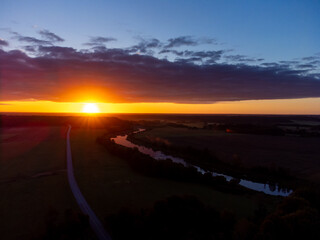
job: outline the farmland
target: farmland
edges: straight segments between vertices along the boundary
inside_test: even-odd
[[[72,209],[78,212],[78,208],[69,189],[65,167],[65,141],[64,139],[65,127],[25,127],[23,128],[14,128],[4,129],[1,142],[0,181],[0,190],[1,194],[0,203],[0,207],[1,235],[3,239],[32,239],[37,238],[46,232],[46,220],[51,212],[57,212],[57,222],[63,221],[64,213],[67,209]]]
[[[317,144],[318,137],[280,136],[228,132],[211,128],[199,118],[193,119],[175,116],[179,119],[164,119],[159,116],[155,119],[140,119],[144,116],[128,116],[128,120],[123,115],[118,117],[42,116],[5,117],[1,130],[0,191],[1,236],[5,239],[42,239],[52,229],[59,232],[64,236],[70,216],[76,216],[80,211],[69,187],[66,169],[66,135],[67,123],[72,125],[70,140],[75,177],[80,189],[86,200],[103,224],[106,230],[121,240],[121,224],[127,216],[131,219],[138,219],[148,222],[149,216],[144,213],[157,214],[155,206],[161,205],[164,209],[181,204],[187,208],[196,207],[205,216],[205,209],[209,209],[219,222],[229,215],[233,222],[226,225],[233,231],[234,224],[244,221],[254,224],[256,233],[268,214],[276,211],[285,199],[296,201],[294,197],[283,198],[252,191],[234,191],[238,186],[231,187],[226,191],[216,186],[193,180],[185,181],[178,177],[172,178],[139,171],[127,159],[125,154],[116,154],[104,145],[108,136],[129,133],[138,128],[144,128],[148,130],[133,135],[135,141],[159,148],[174,146],[182,149],[191,146],[196,149],[208,149],[220,160],[232,165],[239,164],[245,167],[262,166],[273,167],[289,165],[292,174],[317,184],[317,159],[318,153]],[[94,234],[86,228],[86,239],[94,239]],[[171,216],[170,211],[158,217],[166,219]],[[169,170],[174,164],[169,161],[163,171]],[[196,225],[193,221],[181,223],[182,229],[185,224]],[[317,197],[311,197],[311,204],[317,203]],[[76,232],[82,232],[82,227],[75,227]],[[220,121],[229,122],[230,118],[226,117]],[[125,222],[129,227],[133,225],[129,222]],[[175,208],[178,212],[184,209]],[[184,172],[180,165],[179,171]],[[53,221],[56,228],[52,228]]]
[[[197,197],[206,204],[218,209],[228,209],[233,211],[242,216],[248,216],[252,215],[254,210],[258,207],[260,194],[251,196],[227,194],[216,191],[209,187],[203,186],[196,184],[185,183],[143,176],[133,171],[126,162],[122,159],[109,154],[103,147],[95,142],[96,138],[105,132],[102,130],[87,130],[79,129],[73,131],[71,135],[71,144],[77,181],[88,201],[93,207],[96,212],[102,217],[116,213],[124,208],[134,211],[138,211],[144,207],[151,207],[156,201],[165,199],[173,195],[177,195],[181,196],[188,195],[193,195]],[[277,198],[271,197],[266,197],[265,203],[270,206],[277,202]]]
[[[275,168],[280,167],[288,170],[294,175],[311,181],[320,182],[319,167],[319,162],[320,150],[318,146],[319,142],[319,138],[304,138],[293,136],[272,136],[234,133],[227,133],[223,131],[215,131],[211,129],[193,129],[177,127],[161,127],[136,134],[134,137],[138,140],[155,144],[164,143],[171,145],[180,147],[187,146],[191,146],[197,149],[208,149],[221,161],[231,164],[240,164],[246,167],[264,167]]]

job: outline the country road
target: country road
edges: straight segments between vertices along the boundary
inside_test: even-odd
[[[70,187],[75,198],[83,214],[88,215],[91,227],[96,234],[99,240],[111,240],[111,238],[109,234],[104,230],[103,226],[100,221],[92,210],[82,194],[75,179],[74,174],[72,160],[71,148],[70,143],[70,137],[71,125],[68,126],[67,137],[67,167],[68,179]]]

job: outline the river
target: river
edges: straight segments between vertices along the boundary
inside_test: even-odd
[[[160,151],[156,151],[150,148],[132,143],[132,142],[127,139],[128,135],[119,135],[114,138],[110,138],[117,144],[130,148],[137,148],[140,152],[150,156],[156,160],[160,160],[171,159],[173,162],[182,164],[185,166],[192,166],[196,168],[200,172],[203,174],[207,172],[203,169],[197,166],[187,163],[184,159],[167,155]],[[291,194],[292,190],[282,189],[279,188],[278,185],[272,185],[251,181],[244,179],[240,179],[239,185],[240,185],[249,189],[262,192],[266,194],[278,196],[287,196]],[[226,178],[226,181],[230,181],[234,177],[223,174],[215,172],[209,172],[214,176],[222,176]],[[132,133],[137,133],[145,130],[141,129]]]

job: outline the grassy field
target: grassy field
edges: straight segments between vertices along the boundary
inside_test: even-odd
[[[173,195],[177,195],[181,196],[188,195],[194,195],[207,205],[211,206],[219,210],[227,209],[235,212],[239,217],[252,215],[257,206],[259,201],[263,200],[269,207],[273,206],[279,199],[261,194],[254,195],[250,197],[223,193],[216,191],[209,187],[195,184],[184,183],[142,176],[133,171],[124,160],[111,155],[100,145],[95,142],[97,136],[101,136],[104,132],[103,130],[93,130],[73,129],[71,132],[71,144],[76,178],[80,188],[89,203],[100,218],[103,219],[108,215],[116,213],[124,208],[134,211],[138,211],[142,208],[152,207],[156,201],[165,199]]]
[[[2,134],[3,138],[1,145],[1,170],[0,168],[1,179],[5,179],[17,177],[26,177],[50,170],[55,171],[65,169],[65,128],[63,127],[31,127],[27,128],[14,128],[3,131],[9,135],[14,135],[9,138],[5,138],[6,134]]]
[[[58,214],[58,221],[63,221],[65,209],[71,209],[79,211],[68,185],[66,172],[65,151],[65,141],[64,136],[66,127],[31,127],[29,128],[21,128],[5,129],[1,135],[0,176],[0,233],[1,239],[32,239],[37,238],[45,233],[47,214],[51,211],[56,211]]]
[[[0,190],[1,194],[0,203],[0,233],[1,239],[34,239],[45,233],[47,214],[54,209],[58,214],[58,221],[63,222],[65,209],[79,210],[70,190],[67,179],[66,168],[65,149],[66,145],[65,138],[66,127],[32,127],[28,128],[13,128],[2,132],[1,137],[0,180]],[[193,195],[206,204],[220,210],[226,209],[234,212],[240,217],[250,216],[262,201],[267,207],[272,208],[280,199],[259,194],[248,196],[242,196],[218,192],[209,187],[195,184],[191,184],[147,177],[138,174],[131,169],[124,160],[111,155],[100,145],[95,142],[97,136],[101,136],[105,130],[85,129],[73,128],[71,132],[71,143],[75,173],[80,189],[91,206],[98,216],[103,222],[108,215],[117,213],[124,208],[140,212],[140,208],[151,208],[156,201],[165,199],[173,195]]]
[[[164,128],[155,128],[149,131],[142,132],[134,136],[143,140],[169,142],[167,143],[180,146],[192,146],[200,149],[207,148],[213,152],[218,158],[226,162],[233,163],[235,157],[240,160],[244,166],[266,166],[268,167],[275,166],[287,168],[293,173],[300,177],[313,181],[320,182],[320,157],[319,138],[307,138],[287,136],[271,136],[227,133],[219,131],[200,129],[190,129],[182,128],[166,127]]]

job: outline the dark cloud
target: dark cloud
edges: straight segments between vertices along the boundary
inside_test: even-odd
[[[319,57],[315,55],[315,56],[306,57],[302,58],[301,59],[300,61],[296,60],[292,61],[280,61],[278,65],[282,65],[281,66],[293,69],[297,69],[301,70],[302,69],[306,70],[306,73],[310,74],[311,71],[318,70],[319,72],[320,66],[320,59]]]
[[[214,39],[196,38],[189,36],[183,36],[169,39],[166,43],[154,38],[148,39],[139,38],[138,44],[128,48],[107,48],[104,44],[117,39],[105,37],[91,37],[89,42],[85,44],[89,49],[79,50],[69,47],[54,46],[54,43],[64,40],[46,29],[39,32],[44,40],[31,37],[23,36],[15,32],[11,32],[17,40],[26,43],[23,47],[29,55],[17,50],[5,51],[0,48],[0,67],[2,92],[0,100],[15,100],[30,99],[60,101],[79,101],[79,94],[84,94],[91,91],[99,101],[116,102],[164,102],[187,103],[207,103],[219,101],[230,101],[264,99],[280,99],[314,97],[320,97],[319,56],[308,57],[295,61],[266,62],[261,58],[253,58],[243,55],[227,55],[228,50],[195,51],[186,47],[204,44],[216,44]],[[159,59],[157,54],[164,54],[174,60]],[[182,50],[174,48],[183,46]]]
[[[16,32],[10,32],[14,35],[13,38],[18,40],[18,41],[27,43],[37,45],[52,45],[52,42],[50,41],[37,39],[37,38],[27,36],[23,36]]]
[[[211,44],[216,43],[216,41],[215,39],[207,38],[203,38],[195,39],[194,37],[190,36],[179,36],[181,37],[172,38],[168,39],[168,43],[165,45],[164,46],[165,49],[170,48],[185,46],[196,46],[202,44]]]
[[[243,62],[247,63],[252,62],[257,62],[265,60],[260,58],[259,59],[253,58],[247,57],[249,56],[241,55],[228,55],[223,57],[228,61],[237,62]]]
[[[0,46],[9,46],[9,43],[6,41],[0,38]]]
[[[213,62],[215,62],[220,59],[222,55],[225,52],[222,50],[218,50],[220,51],[185,51],[185,56],[189,56],[196,57],[200,58],[204,60],[205,59],[209,60]]]
[[[51,45],[52,43],[50,41],[42,40],[32,37],[22,36],[20,36],[16,38],[18,39],[18,40],[23,42],[32,43],[30,44],[45,45]]]
[[[128,50],[133,53],[139,53],[152,55],[155,53],[162,54],[169,53],[174,54],[178,56],[182,56],[187,53],[185,52],[179,51],[171,49],[171,48],[183,46],[194,46],[202,44],[210,44],[215,43],[215,39],[205,38],[196,39],[191,36],[180,36],[182,37],[173,38],[169,39],[167,43],[164,43],[159,40],[154,38],[150,39],[146,39],[139,37],[137,38],[140,40],[138,44],[131,47]]]
[[[320,60],[317,60],[309,62],[309,64],[320,66]]]
[[[217,44],[217,40],[212,38],[200,38],[198,41],[199,44]]]
[[[302,68],[315,68],[315,66],[311,64],[299,64],[295,67]]]
[[[263,63],[260,65],[267,67],[275,68],[280,67],[280,64],[273,62],[266,62],[268,63]]]
[[[88,42],[83,45],[92,46],[102,45],[108,42],[117,41],[117,39],[110,37],[91,37],[89,41],[90,42]]]
[[[64,59],[72,58],[76,58],[80,57],[76,50],[72,48],[68,47],[50,46],[39,46],[38,51],[38,55],[42,57],[53,58],[66,58]]]
[[[79,94],[87,93],[92,90],[99,101],[118,102],[164,102],[187,103],[206,103],[220,101],[231,101],[261,99],[280,99],[314,97],[320,97],[320,85],[319,74],[305,75],[305,70],[286,68],[283,64],[265,63],[264,66],[234,65],[218,63],[210,65],[205,63],[197,65],[193,61],[201,61],[205,56],[209,59],[218,56],[222,53],[212,52],[211,54],[204,52],[187,52],[188,59],[178,59],[173,62],[146,55],[132,54],[126,49],[109,49],[103,48],[92,51],[81,51],[71,48],[52,46],[39,46],[37,56],[31,57],[18,50],[8,51],[0,50],[0,65],[2,88],[1,100],[15,100],[30,99],[60,101],[79,101]]]
[[[41,30],[38,32],[41,36],[41,37],[49,41],[54,42],[63,42],[64,40],[64,39],[57,35],[47,30]]]
[[[176,57],[175,62],[183,64],[186,63],[184,64],[189,64],[202,63],[203,61],[203,59],[199,57],[191,57],[187,58],[177,58]]]
[[[37,47],[36,46],[26,45],[28,46],[23,46],[23,49],[29,52],[30,53],[36,53],[37,49]]]
[[[299,64],[299,61],[279,61],[280,64],[289,65],[294,65]]]
[[[308,57],[301,58],[303,59],[301,60],[312,61],[317,59],[317,57],[313,56],[312,56]]]
[[[159,48],[163,45],[159,40],[154,38],[152,39],[144,39],[140,38],[140,42],[136,45],[135,45],[128,49],[130,52],[134,53],[138,52],[139,53],[146,53],[152,55],[153,53],[153,49],[158,48]]]
[[[183,59],[187,61],[188,62],[192,62],[192,61],[196,62],[215,63],[219,60],[224,52],[224,50],[214,51],[189,51],[191,50],[180,51],[169,49],[164,49],[160,51],[159,54],[169,54],[167,53],[173,54],[179,57],[179,58],[176,60],[180,62],[184,60]],[[185,58],[180,58],[183,57]]]
[[[180,51],[169,49],[161,49],[163,50],[159,51],[159,54],[170,54],[168,53],[173,54],[179,56],[184,56],[185,52],[184,51]]]
[[[170,48],[184,46],[196,46],[198,43],[199,42],[192,37],[190,36],[180,36],[182,37],[173,38],[169,39],[167,45],[165,45],[165,48]]]

